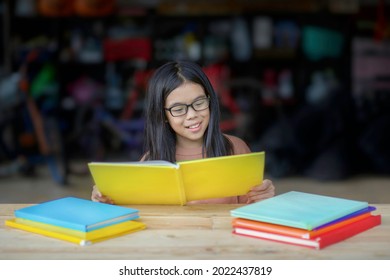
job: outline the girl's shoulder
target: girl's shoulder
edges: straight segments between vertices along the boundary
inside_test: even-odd
[[[234,152],[235,155],[240,154],[250,153],[251,151],[249,147],[245,141],[240,138],[236,136],[225,134],[223,135],[228,138],[232,144]]]

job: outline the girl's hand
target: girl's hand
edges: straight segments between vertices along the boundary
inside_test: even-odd
[[[114,201],[110,198],[106,196],[102,195],[96,186],[95,184],[93,187],[92,195],[91,196],[91,200],[95,202],[98,202],[110,204],[114,204]]]
[[[273,197],[275,194],[275,188],[271,180],[265,179],[262,184],[254,187],[247,193],[246,198],[247,196],[247,200],[246,202],[247,204],[256,202],[269,198]]]

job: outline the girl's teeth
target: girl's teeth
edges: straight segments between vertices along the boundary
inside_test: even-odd
[[[198,124],[194,125],[193,125],[188,128],[192,128],[190,129],[195,128],[196,128],[200,125]]]

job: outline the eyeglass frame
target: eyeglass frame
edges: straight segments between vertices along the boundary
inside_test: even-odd
[[[188,108],[190,107],[195,111],[197,112],[205,110],[209,108],[210,104],[210,96],[206,96],[201,98],[200,98],[194,101],[190,104],[177,104],[169,108],[164,108],[164,110],[169,111],[172,117],[180,117],[186,115],[188,112]],[[180,115],[173,116],[175,115],[173,115],[171,110],[175,107],[177,107],[178,106],[186,106],[185,113],[184,113]],[[208,103],[206,107],[200,110],[195,109],[193,105],[195,103],[200,101],[201,100],[207,100]]]

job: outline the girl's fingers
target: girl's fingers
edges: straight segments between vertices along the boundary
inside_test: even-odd
[[[253,188],[252,189],[248,194],[248,203],[252,203],[255,202],[272,197],[275,195],[275,188],[271,180],[265,179],[262,184]]]

